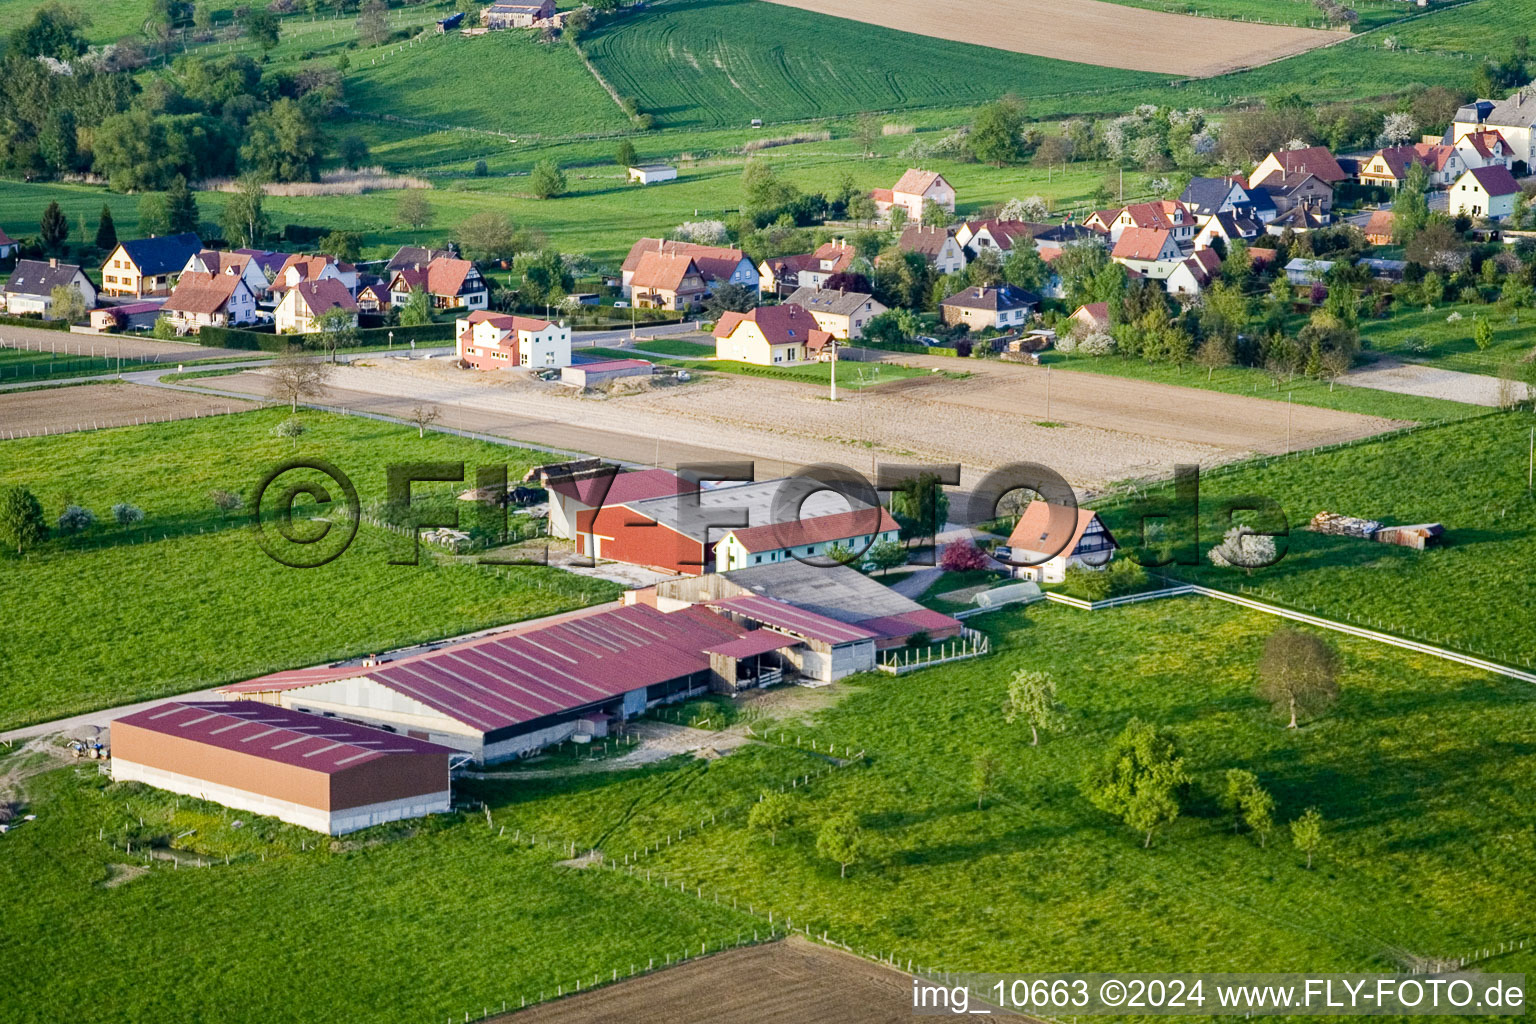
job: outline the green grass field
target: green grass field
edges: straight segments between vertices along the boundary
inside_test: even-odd
[[[24,558],[0,556],[10,614],[5,646],[10,683],[0,701],[0,728],[251,677],[264,672],[338,659],[613,599],[615,586],[538,566],[494,568],[422,556],[420,566],[389,565],[404,552],[402,540],[365,524],[347,553],[319,569],[291,569],[272,560],[259,548],[242,515],[223,516],[213,511],[207,492],[215,488],[248,494],[267,469],[289,458],[324,458],[353,479],[365,507],[383,497],[387,463],[463,459],[470,479],[477,465],[506,464],[513,479],[541,458],[532,452],[435,434],[419,439],[405,427],[323,414],[304,414],[311,431],[295,441],[271,436],[287,411],[274,410],[166,424],[1,442],[0,484],[25,483],[37,494],[50,521],[70,502],[84,504],[103,521],[79,538],[54,538]],[[147,518],[129,531],[110,524],[110,507],[120,501],[140,506]],[[453,485],[425,485],[415,493],[442,494]]]
[[[1361,338],[1372,348],[1410,361],[1471,373],[1496,374],[1502,364],[1522,362],[1533,354],[1533,324],[1536,318],[1530,311],[1502,312],[1488,305],[1447,304],[1429,310],[1400,307],[1386,320],[1362,320],[1360,327]],[[1493,344],[1485,351],[1479,351],[1474,341],[1475,317],[1488,318],[1493,328]]]
[[[786,365],[764,366],[728,360],[642,357],[657,363],[701,372],[723,372],[745,376],[801,382],[829,387],[832,371],[830,364],[821,362]],[[886,363],[875,366],[840,360],[837,380],[840,389],[857,389],[876,386],[895,380],[928,375],[931,370]],[[620,349],[593,348],[581,350],[588,354],[609,358],[636,358],[636,352]],[[643,347],[648,343],[641,341],[638,346]]]
[[[716,349],[714,345],[673,338],[654,338],[636,342],[636,347],[649,352],[654,352],[681,358],[708,358],[714,356]]]
[[[1404,420],[1429,421],[1459,418],[1484,412],[1483,408],[1452,401],[1399,394],[1299,377],[1286,381],[1262,369],[1231,366],[1212,371],[1192,365],[1180,366],[1121,356],[1096,357],[1051,351],[1044,354],[1042,363],[1060,369],[1107,374],[1194,388],[1292,402],[1297,404]]]
[[[1536,585],[1524,568],[1536,561],[1536,499],[1526,490],[1530,433],[1536,422],[1528,413],[1488,415],[1327,451],[1247,463],[1234,469],[1205,474],[1201,482],[1201,540],[1205,549],[1219,541],[1227,522],[1217,508],[1222,500],[1241,495],[1264,495],[1279,501],[1291,526],[1286,555],[1277,565],[1247,574],[1206,565],[1171,569],[1224,589],[1257,588],[1258,596],[1334,618],[1370,624],[1399,635],[1418,638],[1518,666],[1536,665],[1536,636],[1522,626],[1536,602]],[[1446,545],[1420,552],[1390,545],[1308,532],[1303,528],[1316,513],[1325,510],[1398,524],[1441,522],[1446,526]],[[1135,529],[1124,512],[1112,507],[1106,513],[1125,543],[1135,543]]]
[[[1253,665],[1276,620],[1196,599],[1180,600],[1089,614],[1049,605],[982,618],[1000,654],[905,676],[866,678],[838,706],[818,716],[814,737],[869,752],[869,769],[835,773],[801,795],[793,827],[773,844],[731,822],[643,859],[642,865],[748,900],[856,947],[951,970],[1014,970],[1031,963],[1067,970],[1400,970],[1418,956],[1452,956],[1527,927],[1517,908],[1533,896],[1528,867],[1536,821],[1519,795],[1534,766],[1530,687],[1367,643],[1340,639],[1342,698],[1331,712],[1294,733],[1253,695]],[[1140,836],[1091,807],[1078,787],[1107,744],[1133,714],[1177,731],[1197,786],[1182,819],[1143,850]],[[1006,727],[997,708],[1017,667],[1043,669],[1056,678],[1070,727],[1031,748],[1028,728]],[[1263,850],[1251,835],[1234,833],[1210,797],[1229,767],[1250,768],[1275,797],[1280,827]],[[844,878],[815,848],[815,828],[827,815],[852,809],[871,835],[873,852]],[[1332,848],[1308,871],[1283,826],[1312,805],[1325,815]],[[970,758],[986,747],[1004,764],[998,793],[978,812]],[[1530,950],[1493,961],[1497,970],[1530,969]],[[599,840],[600,819],[585,834]]]
[[[1231,20],[1320,28],[1327,27],[1316,6],[1308,0],[1110,0],[1123,5],[1172,13]],[[1351,5],[1360,16],[1354,31],[1364,31],[1400,20],[1411,10],[1402,3],[1391,0],[1359,0]]]

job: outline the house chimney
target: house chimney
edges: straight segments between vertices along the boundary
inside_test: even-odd
[[[56,257],[51,257],[49,261],[50,268],[57,268],[58,264],[58,261]]]

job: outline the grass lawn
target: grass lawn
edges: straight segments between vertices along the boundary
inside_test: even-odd
[[[1328,27],[1315,5],[1307,0],[1110,0],[1123,5],[1172,13],[1223,19],[1318,28]],[[1360,16],[1353,31],[1364,31],[1400,20],[1410,11],[1398,0],[1360,0],[1352,5]]]
[[[1536,896],[1528,862],[1536,847],[1536,816],[1522,794],[1536,765],[1536,728],[1530,687],[1359,641],[1332,639],[1343,655],[1342,697],[1331,713],[1294,733],[1253,696],[1253,663],[1277,620],[1188,597],[1092,614],[1046,605],[973,619],[993,635],[995,656],[901,676],[862,678],[842,702],[817,718],[816,736],[869,751],[868,770],[836,773],[800,795],[794,825],[776,843],[733,826],[712,828],[641,863],[757,903],[851,945],[953,970],[1014,970],[1031,963],[1057,970],[1397,970],[1415,956],[1449,956],[1526,927],[1519,908]],[[1090,806],[1079,783],[1133,714],[1177,731],[1197,787],[1181,819],[1144,850],[1139,835]],[[999,710],[1011,672],[1020,667],[1046,670],[1056,679],[1070,726],[1031,748],[1028,728],[1004,725]],[[1275,797],[1278,828],[1264,849],[1250,834],[1235,834],[1210,797],[1229,767],[1250,768]],[[872,852],[844,878],[814,847],[818,822],[845,810],[855,812],[871,838]],[[1312,805],[1324,814],[1331,847],[1308,871],[1283,826]],[[978,811],[970,759],[985,747],[1003,764],[998,792]],[[1531,970],[1536,958],[1530,950],[1493,960],[1492,970]]]
[[[1372,349],[1400,357],[1408,361],[1473,373],[1497,374],[1501,364],[1519,362],[1534,354],[1533,335],[1536,331],[1536,314],[1529,310],[1502,312],[1491,306],[1466,304],[1447,304],[1428,310],[1401,306],[1386,320],[1362,319],[1360,330],[1362,338]],[[1488,318],[1493,328],[1493,344],[1485,351],[1479,351],[1474,341],[1475,318]]]
[[[1402,420],[1429,421],[1460,418],[1485,412],[1481,407],[1446,400],[1399,394],[1298,377],[1285,382],[1262,368],[1228,367],[1212,371],[1192,365],[1182,367],[1123,356],[1098,357],[1051,351],[1043,354],[1042,363],[1062,369],[1099,373],[1274,400]]]
[[[383,497],[386,463],[413,461],[465,461],[471,479],[476,465],[506,464],[513,480],[542,457],[534,453],[434,433],[420,440],[402,426],[316,413],[302,416],[311,430],[295,442],[271,436],[287,411],[275,410],[0,443],[0,484],[25,483],[38,495],[50,522],[69,501],[85,504],[110,524],[109,507],[121,501],[142,507],[146,521],[128,531],[101,522],[81,537],[54,538],[25,557],[0,556],[9,614],[4,647],[10,682],[0,702],[0,728],[251,677],[264,672],[343,658],[609,600],[618,592],[613,584],[535,566],[493,568],[423,556],[418,567],[387,564],[404,553],[400,538],[364,524],[347,553],[319,569],[295,570],[271,560],[256,544],[241,513],[228,518],[213,511],[207,493],[216,487],[248,495],[265,471],[285,458],[327,459],[353,479],[365,507]],[[443,494],[454,485],[416,486],[416,494]]]
[[[681,358],[708,358],[715,354],[716,349],[714,345],[673,338],[642,339],[635,343],[637,348]]]
[[[1286,554],[1277,565],[1247,574],[1206,565],[1173,570],[1224,589],[1257,588],[1260,596],[1330,617],[1369,623],[1399,635],[1418,637],[1521,667],[1536,663],[1536,635],[1524,627],[1536,602],[1536,585],[1526,567],[1536,563],[1536,500],[1527,492],[1528,445],[1534,419],[1528,414],[1506,412],[1426,428],[1339,449],[1270,460],[1262,459],[1203,476],[1201,538],[1204,548],[1216,543],[1226,528],[1217,504],[1228,497],[1256,494],[1275,498],[1291,525]],[[1369,541],[1316,534],[1303,529],[1312,516],[1324,510],[1400,524],[1440,522],[1446,526],[1446,545],[1421,552]],[[1105,513],[1123,543],[1134,542],[1135,528],[1123,512],[1110,506]]]

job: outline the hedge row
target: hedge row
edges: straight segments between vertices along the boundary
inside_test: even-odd
[[[68,331],[70,326],[68,322],[63,320],[45,320],[32,317],[0,315],[0,325],[6,325],[30,327],[43,330]]]
[[[915,354],[926,354],[943,356],[958,357],[958,351],[952,347],[935,346],[931,347],[916,343],[894,342],[884,342],[865,339],[860,339],[857,344],[862,347],[876,350]]]
[[[277,352],[295,344],[307,347],[319,347],[319,334],[286,335],[260,331],[206,326],[196,336],[197,344],[206,347],[225,348]],[[415,327],[371,328],[357,330],[354,334],[357,347],[370,347],[388,344],[393,333],[395,343],[406,349],[413,342],[436,342],[454,339],[454,323],[448,322]]]

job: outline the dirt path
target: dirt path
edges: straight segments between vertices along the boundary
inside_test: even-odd
[[[992,468],[1018,461],[1044,462],[1078,486],[1094,487],[1132,476],[1168,475],[1176,463],[1219,464],[1257,452],[1278,452],[1286,449],[1287,409],[1283,403],[1093,374],[1052,371],[1047,401],[1045,369],[1011,364],[902,355],[903,363],[972,374],[958,381],[938,374],[862,391],[833,405],[823,389],[799,383],[714,374],[692,383],[615,397],[581,398],[562,386],[456,369],[446,361],[384,361],[341,367],[333,374],[330,404],[401,414],[420,401],[438,405],[445,424],[647,464],[713,460],[753,460],[760,478],[771,478],[800,466],[831,462],[869,473],[876,463],[962,463],[962,485],[971,485]],[[1291,445],[1300,448],[1365,436],[1398,426],[1394,421],[1309,408],[1293,414]],[[259,371],[218,379],[217,387],[261,395],[266,381]]]
[[[1349,38],[1347,33],[1206,18],[1133,8],[1096,0],[956,0],[943,6],[922,0],[770,0],[782,5],[899,29],[918,34],[1028,54],[1102,66],[1197,77],[1211,76],[1265,63]]]
[[[1387,359],[1382,359],[1371,365],[1351,372],[1346,379],[1349,385],[1416,396],[1444,399],[1493,408],[1500,406],[1498,377],[1469,373]]]
[[[243,411],[252,406],[241,400],[182,392],[117,381],[17,392],[0,392],[0,439],[175,420]]]

